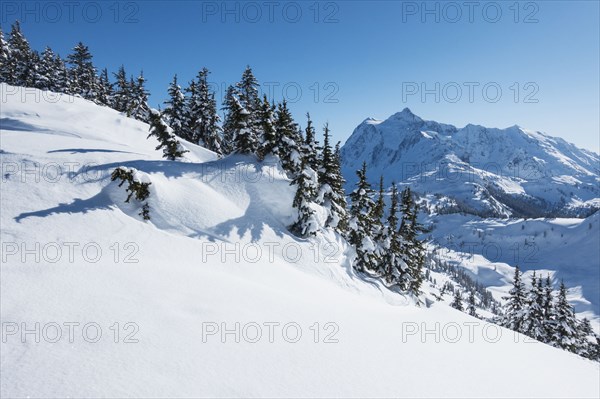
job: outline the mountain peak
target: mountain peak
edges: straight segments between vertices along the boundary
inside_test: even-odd
[[[407,107],[400,112],[398,112],[394,114],[390,117],[390,119],[407,121],[409,122],[418,121],[422,121],[422,119],[416,115]]]

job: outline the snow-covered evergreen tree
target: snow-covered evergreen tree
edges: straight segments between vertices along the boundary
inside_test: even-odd
[[[114,86],[114,90],[113,107],[115,110],[129,114],[132,95],[132,91],[126,75],[125,69],[122,64],[119,68],[117,73],[114,73],[115,81]]]
[[[554,307],[554,328],[553,335],[550,339],[552,345],[568,350],[572,352],[576,352],[577,342],[577,321],[572,307],[567,300],[567,291],[563,281],[561,281],[559,290]]]
[[[230,119],[235,138],[234,147],[236,153],[245,154],[255,154],[258,146],[258,142],[253,130],[249,128],[249,112],[244,108],[242,106],[236,97],[234,97],[232,106],[230,110]]]
[[[282,166],[289,176],[293,178],[300,172],[301,166],[301,155],[300,146],[302,142],[302,138],[298,134],[298,126],[294,121],[291,113],[288,108],[285,100],[277,106],[275,122],[276,142],[276,151],[280,158]]]
[[[475,291],[471,290],[469,294],[468,300],[467,311],[469,315],[475,317],[479,317],[476,311],[476,302]]]
[[[186,119],[185,112],[186,108],[185,97],[180,86],[178,85],[177,75],[174,75],[173,80],[170,84],[168,90],[169,99],[164,104],[166,105],[163,114],[166,122],[173,130],[174,134],[185,139],[184,126]]]
[[[10,49],[8,43],[5,39],[3,31],[0,26],[0,82],[5,82],[9,83],[10,77],[10,73],[8,68],[8,64],[10,55]]]
[[[316,133],[309,113],[306,114],[307,119],[307,123],[306,127],[304,131],[304,142],[301,148],[302,155],[303,155],[308,165],[313,171],[317,171],[320,169],[319,154],[320,149],[319,144],[316,138]]]
[[[316,234],[320,227],[317,218],[315,217],[314,200],[318,187],[318,179],[317,174],[309,165],[306,158],[303,158],[301,162],[301,172],[292,180],[291,184],[296,186],[296,192],[293,203],[293,207],[298,210],[298,217],[296,221],[290,228],[291,232],[299,236],[306,237]]]
[[[522,332],[532,338],[542,342],[546,342],[546,329],[544,321],[544,295],[540,278],[539,282],[534,271],[532,275],[531,286],[527,296],[524,308]]]
[[[150,107],[148,105],[148,93],[145,87],[146,80],[143,75],[143,72],[141,72],[134,82],[133,79],[130,83],[131,94],[128,115],[144,122],[148,122],[149,118]]]
[[[6,74],[9,79],[7,83],[18,86],[27,86],[32,87],[31,83],[33,83],[36,67],[33,63],[33,56],[29,43],[22,33],[19,21],[16,21],[12,26],[10,36],[8,41],[9,55],[6,65]]]
[[[112,99],[113,101],[113,88],[109,78],[108,71],[105,67],[101,72],[98,81],[98,87],[97,102],[104,105],[111,107],[113,106]]]
[[[400,233],[403,239],[403,246],[402,251],[403,259],[406,263],[408,267],[408,273],[406,281],[402,281],[406,291],[415,296],[419,296],[421,292],[420,290],[423,280],[423,269],[425,261],[425,249],[423,243],[419,238],[419,234],[424,230],[418,220],[418,206],[415,201],[410,187],[406,187],[402,192],[401,199],[401,208],[402,216],[400,228]]]
[[[50,47],[46,47],[42,53],[39,65],[38,66],[35,87],[41,90],[54,90],[52,89],[55,85],[55,81],[58,73],[55,69],[55,58],[56,56]]]
[[[264,95],[257,112],[257,128],[260,132],[259,137],[259,141],[258,155],[261,160],[270,155],[279,155],[276,151],[277,144],[276,140],[277,138],[275,128],[275,108],[270,103],[266,95]]]
[[[243,108],[247,110],[249,114],[249,123],[255,124],[257,117],[257,112],[260,106],[259,89],[260,85],[254,75],[250,66],[247,66],[242,75],[240,82],[238,82],[236,86],[238,95],[238,99]]]
[[[408,267],[404,260],[401,253],[403,245],[402,238],[399,232],[398,220],[399,202],[399,195],[396,184],[392,182],[392,187],[389,211],[386,225],[383,234],[383,239],[381,240],[382,256],[380,266],[383,270],[383,278],[387,286],[395,286],[403,289],[404,276],[408,271]]]
[[[193,142],[203,146],[208,149],[222,155],[224,151],[222,139],[222,129],[219,124],[220,118],[218,115],[214,93],[211,93],[208,82],[208,76],[209,72],[207,68],[203,68],[198,74],[196,81],[191,83],[189,90],[190,95],[186,109],[188,134]]]
[[[450,306],[460,311],[463,311],[464,309],[462,301],[462,296],[460,291],[457,287],[454,292],[453,300],[450,304]]]
[[[237,121],[234,120],[235,115],[233,113],[234,106],[237,108],[236,102],[239,106],[238,93],[235,87],[230,85],[227,89],[224,99],[222,109],[224,111],[223,130],[223,135],[224,153],[230,153],[235,150],[236,128]]]
[[[152,137],[156,137],[160,144],[156,148],[156,150],[163,149],[163,157],[169,160],[176,160],[183,156],[184,152],[189,152],[183,148],[177,138],[163,120],[161,113],[157,110],[151,109],[149,113],[150,135],[149,133],[148,138]]]
[[[355,247],[357,255],[353,266],[359,272],[374,272],[378,265],[378,261],[376,251],[376,247],[372,235],[374,222],[373,217],[373,209],[375,205],[373,198],[373,191],[366,177],[366,162],[363,162],[362,168],[357,171],[358,181],[355,189],[350,195],[351,200],[349,230],[349,243]]]
[[[339,151],[339,143],[333,152],[330,143],[330,133],[328,123],[324,127],[324,139],[320,154],[318,161],[318,171],[320,187],[317,201],[327,209],[328,217],[325,226],[333,228],[344,235],[348,228],[348,215],[344,187],[345,181],[342,175],[341,170]]]
[[[509,296],[503,299],[507,299],[505,306],[504,314],[502,322],[502,325],[514,331],[522,332],[523,330],[524,309],[526,305],[526,294],[525,287],[522,281],[522,274],[518,266],[516,266],[513,281],[513,286],[509,292]]]
[[[92,100],[96,100],[98,90],[97,85],[97,80],[96,69],[93,65],[92,60],[92,56],[87,46],[80,42],[73,48],[73,53],[66,58],[71,66],[70,72],[71,78],[71,88],[74,93],[79,94],[84,98]]]

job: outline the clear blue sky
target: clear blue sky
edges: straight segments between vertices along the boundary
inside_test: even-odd
[[[298,120],[303,123],[305,111],[309,111],[318,126],[328,120],[337,140],[344,141],[365,117],[385,118],[407,106],[421,117],[462,126],[473,123],[494,127],[506,127],[514,124],[560,136],[584,148],[600,152],[599,91],[599,1],[550,1],[528,2],[474,2],[472,10],[462,2],[413,2],[309,1],[205,2],[197,1],[77,2],[72,7],[62,2],[22,2],[4,1],[0,6],[0,24],[6,32],[15,19],[20,19],[25,33],[36,50],[48,45],[64,56],[79,39],[91,48],[96,66],[114,71],[122,63],[129,73],[138,73],[142,68],[148,80],[152,106],[158,106],[165,98],[167,86],[175,72],[186,83],[204,65],[212,71],[211,80],[221,86],[237,81],[247,63],[251,65],[260,82],[268,82],[277,100],[286,94]],[[431,91],[422,99],[422,87]],[[495,103],[497,88],[503,91]],[[296,100],[298,86],[303,92]]]

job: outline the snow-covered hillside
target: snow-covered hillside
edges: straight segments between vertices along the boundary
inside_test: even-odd
[[[407,108],[383,121],[368,118],[357,127],[342,148],[342,168],[350,188],[356,180],[355,172],[365,160],[368,164],[371,181],[376,182],[381,174],[387,182],[410,183],[413,190],[419,193],[436,193],[434,204],[439,212],[460,211],[487,216],[541,217],[552,216],[586,216],[600,208],[600,159],[598,154],[578,148],[562,139],[514,126],[504,129],[486,128],[482,126],[468,125],[460,129],[453,126],[421,119]]]
[[[408,299],[355,276],[348,260],[354,253],[334,234],[303,241],[288,234],[286,227],[294,218],[291,203],[294,191],[276,165],[241,156],[218,157],[201,147],[183,142],[188,151],[183,161],[165,161],[148,135],[147,125],[89,101],[0,84],[1,232],[0,316],[2,324],[0,397],[252,397],[599,397],[599,364],[470,317],[439,302],[428,308],[414,306]],[[138,215],[140,203],[125,203],[125,188],[110,180],[110,175],[119,165],[137,169],[139,178],[150,183],[150,221],[144,222]]]

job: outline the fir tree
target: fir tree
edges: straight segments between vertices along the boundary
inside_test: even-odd
[[[475,291],[471,290],[469,294],[468,301],[468,305],[467,310],[469,315],[475,317],[479,317],[476,311],[476,302]]]
[[[113,94],[113,90],[112,85],[109,79],[108,72],[106,68],[104,68],[101,73],[98,80],[98,92],[97,99],[98,103],[111,107],[112,107]]]
[[[292,180],[291,184],[297,186],[296,192],[293,203],[293,207],[297,209],[298,213],[298,217],[295,223],[291,226],[290,230],[295,234],[302,237],[306,237],[310,235],[315,235],[319,228],[318,221],[315,216],[315,211],[313,208],[313,202],[318,186],[318,181],[317,174],[308,164],[306,158],[303,158],[301,164],[301,172]]]
[[[187,107],[187,114],[189,134],[192,141],[222,156],[224,150],[221,135],[222,128],[219,125],[220,119],[217,113],[215,97],[210,91],[208,80],[209,69],[203,68],[199,73],[196,82],[190,85],[190,96]]]
[[[114,92],[113,107],[116,111],[127,113],[129,112],[132,94],[131,88],[126,75],[125,69],[123,65],[121,65],[117,73],[114,73],[115,80],[114,87]]]
[[[233,131],[235,132],[235,142],[234,144],[235,152],[241,154],[255,154],[258,144],[257,139],[253,132],[248,125],[249,121],[249,112],[244,108],[242,106],[238,100],[234,97],[233,105],[230,111]]]
[[[408,273],[407,280],[402,282],[405,288],[411,295],[419,296],[423,278],[422,270],[425,262],[425,249],[422,242],[418,237],[423,230],[421,225],[418,221],[418,206],[414,200],[412,192],[408,186],[402,193],[401,200],[401,208],[402,216],[400,230],[404,243],[402,250],[403,259],[406,263],[408,267]]]
[[[32,62],[32,52],[29,43],[22,33],[19,21],[16,21],[12,26],[10,36],[8,42],[9,54],[4,73],[8,76],[7,83],[18,86],[26,86],[33,81],[33,74],[35,71],[35,66]]]
[[[150,109],[148,105],[148,93],[145,87],[146,80],[143,75],[143,72],[140,72],[140,74],[135,81],[132,80],[130,84],[131,94],[131,98],[129,110],[129,115],[141,121],[148,122]]]
[[[258,130],[260,131],[259,138],[260,141],[258,151],[258,155],[260,159],[263,159],[270,155],[277,155],[276,150],[277,144],[276,140],[277,138],[275,128],[275,109],[269,102],[266,95],[264,95],[259,107],[257,114],[258,122]]]
[[[149,113],[150,135],[149,133],[148,138],[152,137],[156,137],[160,144],[155,148],[157,150],[163,149],[163,157],[169,160],[175,160],[183,156],[184,152],[189,152],[183,148],[172,131],[163,120],[160,112],[152,108]]]
[[[74,92],[81,95],[84,98],[92,100],[96,100],[97,92],[97,81],[96,70],[92,63],[92,56],[87,46],[80,42],[73,48],[73,53],[66,58],[71,65],[70,75],[71,74],[71,87]]]
[[[354,265],[354,267],[358,272],[373,271],[377,268],[378,262],[376,254],[376,248],[371,235],[372,234],[374,222],[373,217],[373,209],[375,205],[372,198],[373,191],[366,177],[366,162],[363,162],[362,168],[357,171],[358,181],[355,190],[350,194],[351,202],[349,228],[349,243],[355,247],[357,255]]]
[[[185,113],[186,109],[185,98],[181,88],[178,84],[177,75],[174,75],[173,80],[169,86],[168,91],[169,99],[165,103],[166,106],[163,112],[163,114],[167,123],[173,130],[174,134],[185,139],[184,126],[186,119]]]
[[[238,96],[241,106],[249,112],[249,120],[253,123],[256,121],[257,111],[260,105],[260,101],[258,93],[259,85],[257,80],[254,76],[251,67],[247,66],[242,75],[240,82],[236,84]]]
[[[541,284],[541,278],[539,284],[536,277],[535,270],[532,275],[531,286],[527,296],[523,314],[523,323],[522,332],[532,338],[542,342],[546,342],[546,333],[544,319],[544,295]]]
[[[10,83],[10,73],[8,68],[8,64],[10,56],[10,49],[8,43],[5,39],[3,31],[0,26],[0,82]]]
[[[222,108],[224,112],[223,132],[224,138],[224,153],[230,153],[235,150],[236,128],[238,121],[233,119],[238,117],[233,114],[233,109],[241,107],[237,98],[238,94],[234,86],[229,86],[226,91]]]
[[[561,282],[558,295],[556,299],[556,303],[554,307],[554,321],[555,327],[551,339],[551,343],[555,346],[574,352],[576,351],[577,339],[577,321],[572,307],[567,300],[566,289],[564,282]]]
[[[52,90],[55,85],[55,81],[58,73],[55,69],[55,55],[50,47],[46,47],[42,53],[41,59],[38,68],[36,80],[35,87],[42,90]]]
[[[327,221],[324,226],[333,228],[344,234],[348,228],[348,219],[347,206],[344,188],[345,181],[341,173],[340,159],[339,154],[339,142],[336,149],[333,153],[330,143],[330,134],[328,124],[324,126],[324,140],[319,159],[318,174],[320,186],[317,202],[325,207],[328,213]]]
[[[318,171],[320,167],[319,160],[319,151],[320,149],[318,141],[316,139],[316,132],[313,126],[309,113],[306,114],[307,119],[307,123],[306,127],[304,131],[304,142],[301,151],[306,160],[307,165],[314,171]]]
[[[277,108],[275,121],[276,143],[276,153],[279,155],[282,167],[290,177],[294,177],[299,173],[300,169],[301,155],[300,151],[301,137],[298,136],[298,127],[294,120],[287,106],[285,99]]]
[[[523,327],[524,309],[526,305],[526,298],[525,287],[521,280],[522,275],[518,266],[516,266],[513,281],[513,287],[509,292],[509,296],[504,298],[508,300],[505,306],[505,310],[502,325],[514,331],[521,332],[523,331]]]
[[[459,289],[457,287],[454,292],[453,300],[450,305],[452,307],[460,311],[464,310],[462,302],[462,296]]]
[[[403,276],[408,272],[408,266],[404,261],[401,253],[402,247],[402,238],[399,232],[398,224],[399,196],[396,184],[392,182],[392,189],[390,202],[389,215],[387,219],[387,224],[384,230],[384,238],[382,241],[382,247],[384,250],[382,255],[383,277],[386,285],[402,287]]]

